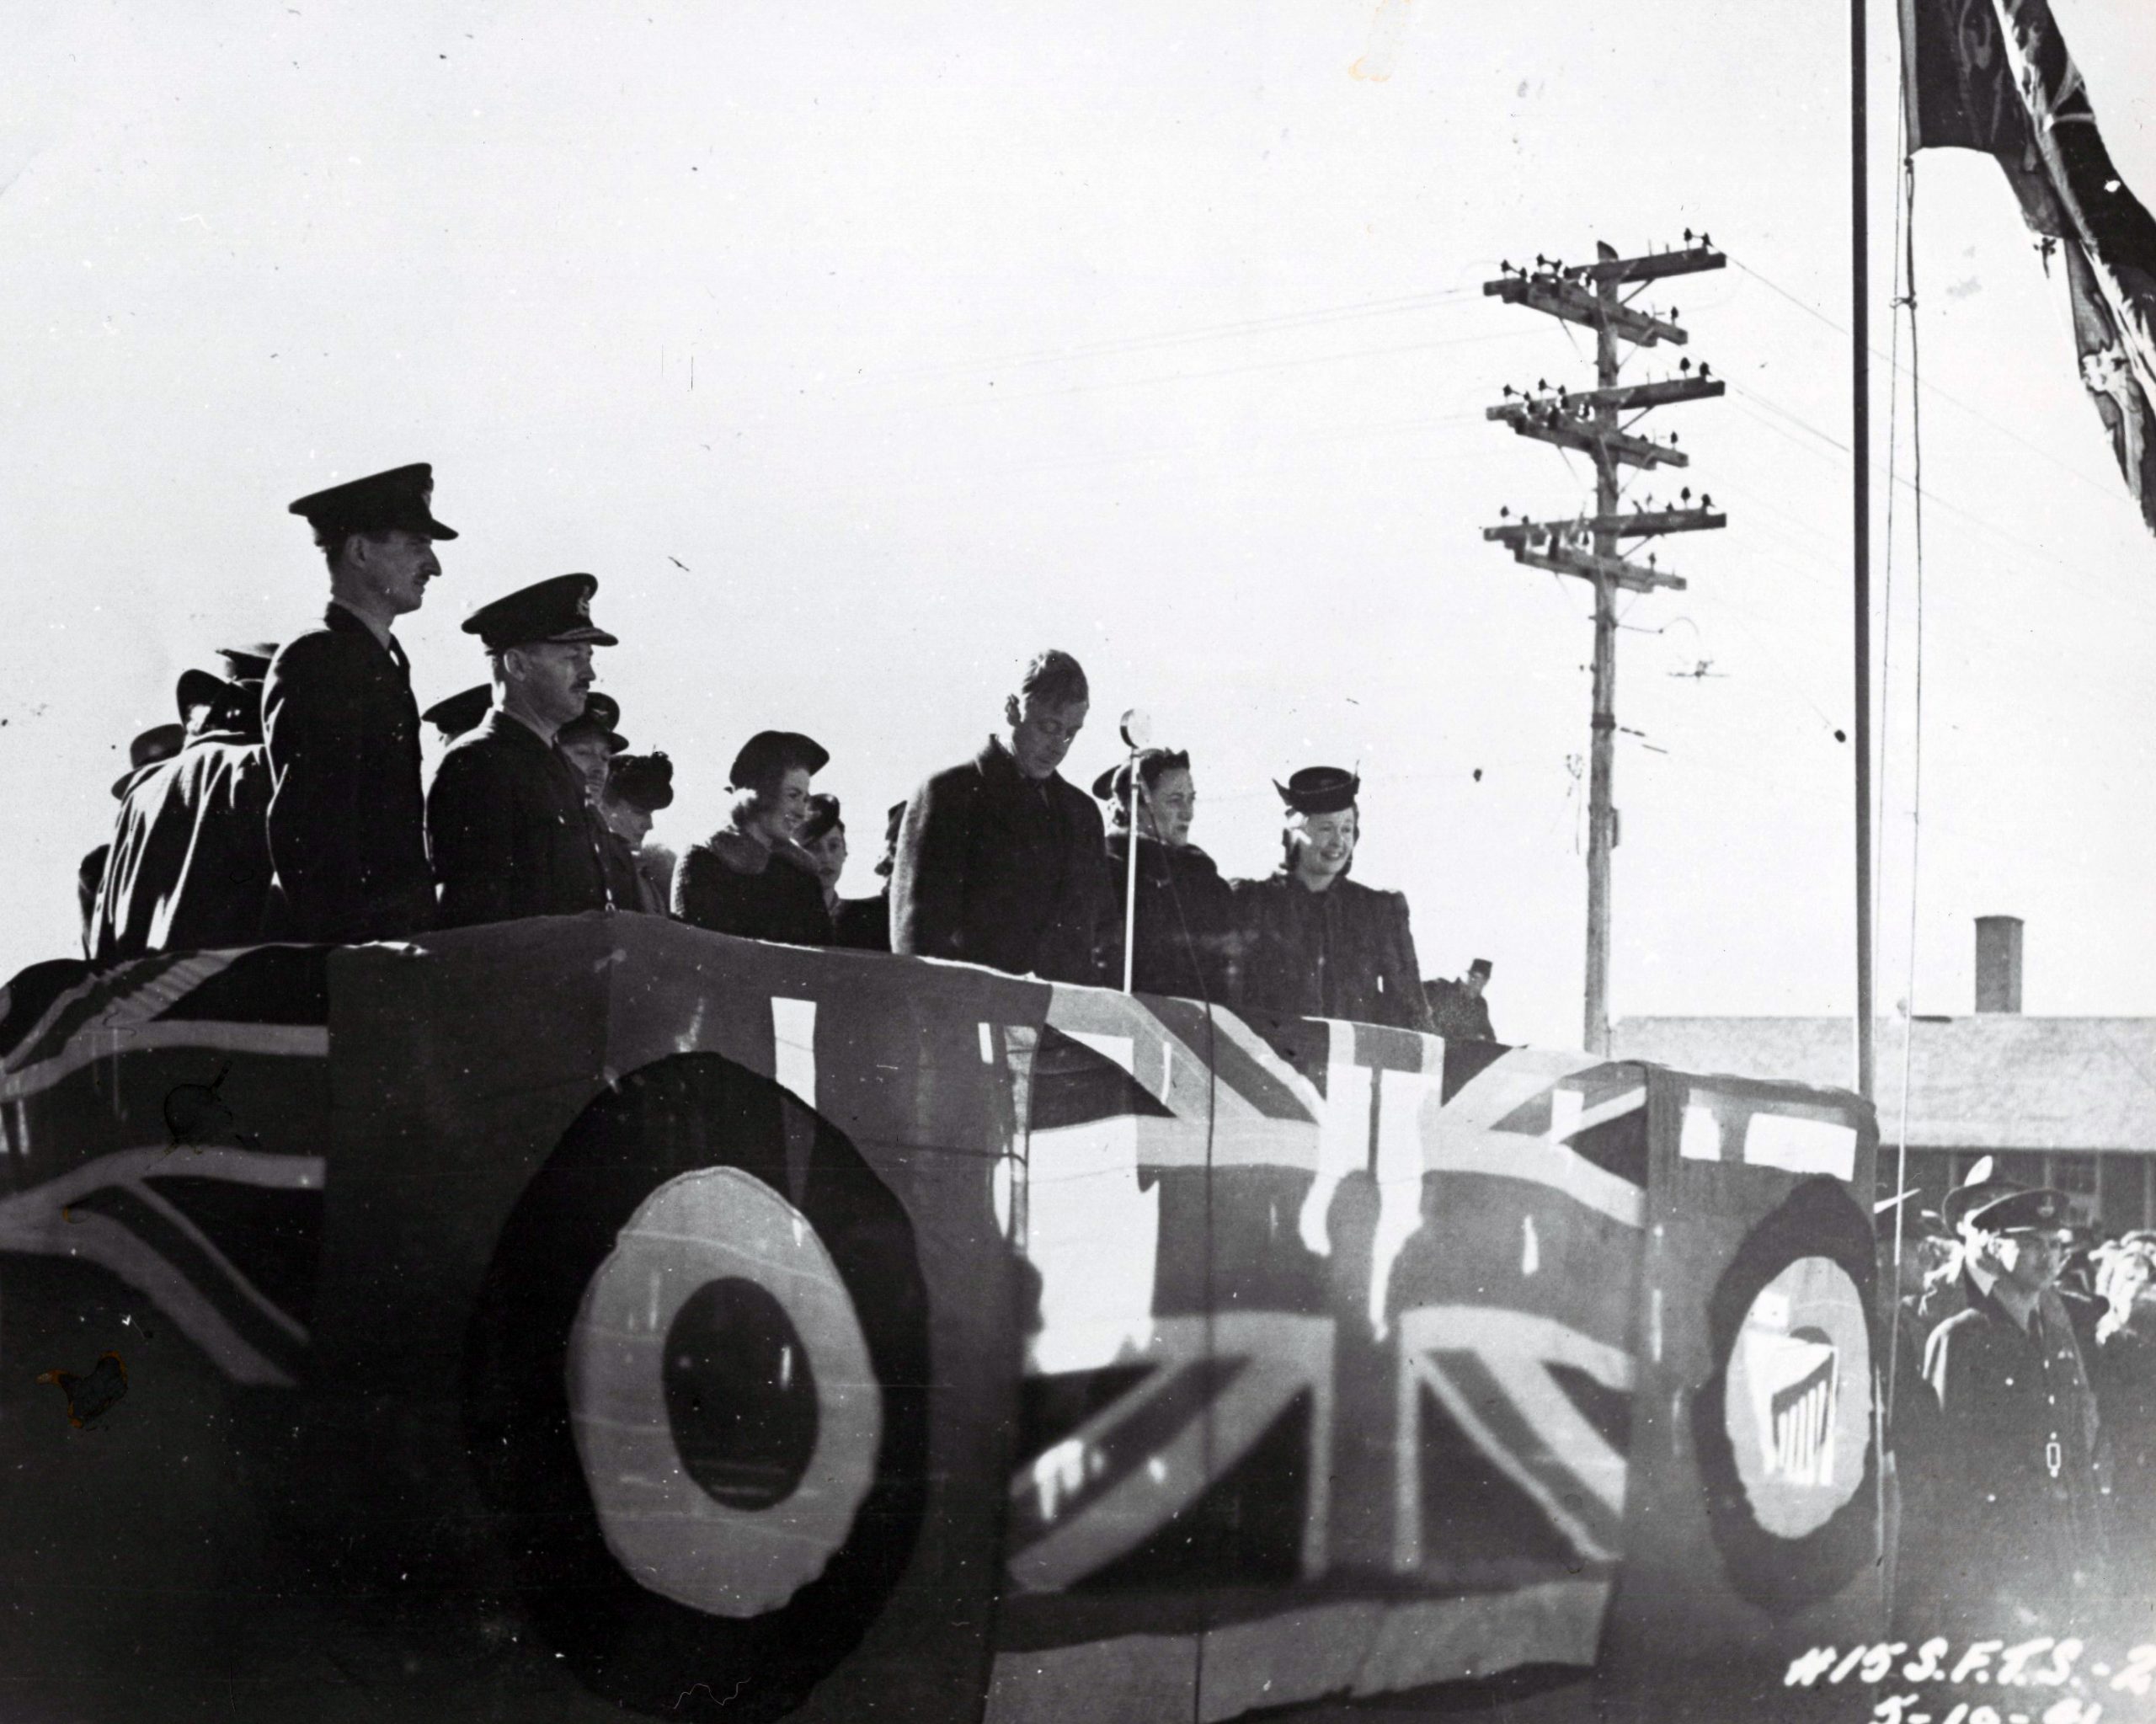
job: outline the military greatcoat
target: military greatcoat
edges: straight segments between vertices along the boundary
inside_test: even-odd
[[[442,758],[426,800],[427,833],[441,889],[440,924],[451,927],[546,915],[571,915],[608,907],[610,897],[598,837],[598,818],[590,809],[582,777],[565,756],[520,719],[496,709],[479,728],[460,739]]]
[[[2041,1294],[2027,1327],[1971,1275],[1964,1274],[1967,1307],[1935,1329],[1925,1347],[1924,1373],[1939,1401],[1938,1453],[1927,1525],[1908,1527],[1903,1573],[1911,1588],[1912,1624],[1946,1632],[2013,1633],[2023,1610],[2057,1635],[2075,1631],[2105,1607],[2107,1460],[2095,1405],[2067,1306],[2055,1289]]]
[[[140,775],[125,796],[93,915],[90,958],[104,964],[162,951],[215,949],[259,940],[272,878],[266,821],[271,798],[269,770],[261,745],[237,731],[210,731],[192,739],[179,755]]]
[[[419,720],[403,653],[392,641],[386,645],[350,611],[333,603],[321,627],[302,633],[283,645],[270,668],[263,694],[264,732],[271,785],[267,832],[274,872],[269,931],[273,937],[324,942],[355,942],[400,937],[423,930],[433,921],[434,894],[426,842]]]

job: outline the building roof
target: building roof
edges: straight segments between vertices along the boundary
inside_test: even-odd
[[[2156,1018],[2040,1017],[1998,1012],[1951,1018],[1918,1017],[1910,1027],[1908,1144],[1913,1148],[2053,1150],[2156,1150]],[[1853,1026],[1847,1017],[1642,1017],[1623,1020],[1613,1027],[1613,1051],[1684,1070],[1792,1080],[1820,1086],[1849,1086],[1853,1078]],[[1896,1136],[1901,1112],[1903,1031],[1899,1019],[1880,1022],[1876,1041],[1878,1109],[1885,1136]]]

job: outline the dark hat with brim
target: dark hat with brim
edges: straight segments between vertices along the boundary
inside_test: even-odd
[[[803,768],[813,777],[829,762],[829,752],[812,739],[801,733],[767,730],[755,734],[740,748],[729,769],[729,784],[738,789],[797,766]]]
[[[178,755],[186,739],[183,726],[173,722],[153,726],[139,734],[131,741],[129,751],[130,766],[112,785],[112,793],[115,799],[123,797],[129,784],[143,768]]]
[[[607,646],[618,644],[617,638],[597,627],[591,620],[590,604],[599,583],[595,576],[579,573],[549,578],[499,598],[474,611],[462,624],[462,631],[478,636],[491,652],[538,643],[586,643]]]
[[[453,739],[475,729],[484,721],[492,706],[492,686],[483,682],[436,702],[420,715],[424,722],[434,726],[446,740]]]
[[[455,540],[456,532],[433,517],[430,509],[433,484],[430,463],[410,464],[336,485],[294,500],[288,510],[307,520],[320,543],[349,533],[404,530],[435,540]]]
[[[628,739],[616,729],[622,715],[619,703],[613,697],[596,691],[588,694],[584,712],[557,731],[555,741],[563,746],[595,739],[605,742],[610,754],[621,755],[628,748]]]
[[[610,763],[606,785],[607,794],[650,814],[670,806],[675,798],[670,758],[664,753],[657,751],[644,755],[617,755]]]
[[[1335,766],[1311,766],[1295,771],[1284,786],[1275,781],[1275,787],[1289,810],[1300,814],[1313,815],[1342,813],[1355,804],[1359,791],[1359,775]]]
[[[211,671],[191,667],[181,672],[175,686],[175,705],[184,720],[193,708],[204,707],[216,707],[224,704],[234,692],[232,682]]]

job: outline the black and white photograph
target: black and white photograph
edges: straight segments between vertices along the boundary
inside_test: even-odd
[[[0,1724],[2133,1724],[2156,1705],[2156,20],[2142,0],[1198,0],[1134,5],[21,0],[0,24],[0,539],[10,638],[0,721]]]

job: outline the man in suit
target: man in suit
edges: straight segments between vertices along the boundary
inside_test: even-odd
[[[371,476],[297,499],[289,508],[308,520],[330,570],[331,595],[323,625],[286,643],[270,668],[262,707],[272,788],[267,830],[275,873],[267,931],[273,937],[340,942],[403,937],[433,921],[433,881],[426,851],[418,712],[411,693],[408,660],[391,632],[395,618],[419,608],[428,584],[441,574],[434,544],[457,535],[431,515],[431,468],[423,462]]]
[[[89,953],[93,963],[115,963],[161,951],[214,949],[253,942],[260,937],[272,876],[266,825],[271,790],[259,725],[262,681],[276,649],[267,645],[221,650],[227,675],[192,669],[180,677],[179,703],[190,715],[189,734],[180,754],[157,772],[144,774],[127,794],[93,915]]]
[[[893,873],[891,945],[894,952],[970,961],[1006,971],[1073,982],[1095,982],[1097,936],[1107,902],[1102,822],[1091,798],[1059,776],[1057,770],[1086,719],[1090,697],[1085,672],[1071,654],[1052,649],[1033,658],[1005,703],[1004,725],[974,758],[931,777],[914,793],[901,823]]]
[[[559,730],[585,711],[592,680],[591,650],[618,641],[591,622],[590,602],[598,582],[590,574],[573,574],[536,583],[478,609],[462,626],[485,644],[493,672],[494,710],[445,754],[426,798],[426,832],[440,887],[440,925],[451,927],[607,908],[611,903],[597,822],[581,776],[555,743]]]

